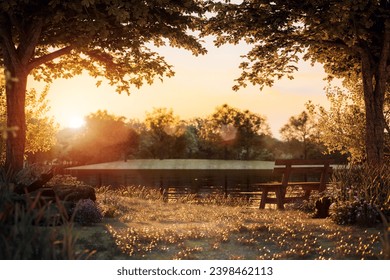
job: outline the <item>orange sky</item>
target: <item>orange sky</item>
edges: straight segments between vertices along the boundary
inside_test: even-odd
[[[96,88],[94,79],[87,76],[81,76],[68,80],[57,80],[51,85],[49,96],[51,111],[62,127],[68,126],[72,119],[79,118],[101,109],[130,118],[143,119],[146,111],[150,111],[155,107],[165,107],[170,108],[184,119],[196,116],[205,116],[213,112],[215,107],[225,103],[241,109],[248,109],[253,112],[266,116],[274,136],[279,137],[278,131],[288,120],[290,116],[298,114],[304,109],[304,104],[310,99],[316,104],[327,105],[324,89],[326,82],[322,79],[326,76],[319,64],[312,68],[309,63],[301,63],[299,71],[294,74],[295,80],[283,79],[276,82],[272,88],[266,88],[260,92],[259,88],[250,86],[235,93],[231,88],[234,84],[234,79],[238,77],[240,72],[238,66],[241,60],[240,56],[246,53],[250,48],[245,45],[234,46],[228,45],[218,48],[211,45],[211,40],[207,40],[208,55],[194,57],[187,51],[169,48],[162,48],[158,50],[174,68],[176,75],[172,78],[166,78],[163,83],[157,81],[152,85],[146,85],[139,89],[134,89],[130,96],[117,94],[113,88],[104,83],[100,87]],[[39,88],[40,86],[33,82],[29,85]]]

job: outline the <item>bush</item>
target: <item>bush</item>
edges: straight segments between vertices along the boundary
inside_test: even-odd
[[[64,206],[58,199],[54,202],[45,201],[40,192],[34,194],[18,195],[13,190],[14,186],[10,182],[11,180],[10,175],[5,173],[3,169],[0,169],[0,259],[27,260],[73,259],[88,258],[93,253],[88,251],[79,252],[75,250],[76,240],[73,231],[73,221],[69,219]]]
[[[387,165],[379,168],[374,168],[367,165],[361,165],[359,166],[352,166],[346,169],[336,170],[334,176],[335,182],[328,191],[328,195],[332,195],[334,203],[331,208],[330,214],[332,219],[338,224],[357,224],[363,226],[372,226],[381,221],[379,212],[383,212],[389,220],[390,208],[390,169]]]
[[[73,233],[73,227],[72,223],[67,221],[67,216],[62,205],[56,203],[58,210],[58,215],[55,222],[49,218],[52,204],[41,204],[37,203],[40,199],[39,194],[35,199],[25,198],[16,195],[3,185],[0,189],[0,259],[16,259],[20,260],[24,259],[29,260],[36,259],[40,260],[59,259],[74,259],[83,257],[83,254],[75,252],[75,239]],[[53,221],[56,225],[58,221],[62,222],[62,226],[54,226]]]
[[[78,202],[74,211],[74,221],[79,223],[82,225],[92,225],[92,224],[101,222],[103,217],[101,210],[97,206],[91,199],[83,199]]]
[[[373,226],[380,221],[379,218],[379,213],[375,206],[371,204],[364,201],[356,201],[354,202],[347,201],[343,202],[337,202],[333,204],[330,210],[330,216],[333,221],[338,224],[346,225],[350,225],[357,224],[361,226]]]

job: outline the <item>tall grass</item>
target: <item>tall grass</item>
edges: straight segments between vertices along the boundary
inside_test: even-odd
[[[327,193],[333,197],[334,203],[331,210],[331,216],[334,221],[339,224],[358,224],[364,226],[373,226],[381,221],[379,212],[382,212],[387,219],[390,217],[390,167],[386,165],[379,167],[374,167],[367,165],[355,165],[344,169],[335,170],[334,178],[334,182],[329,189]]]
[[[129,198],[140,199],[150,201],[157,201],[171,203],[184,203],[189,204],[212,205],[235,206],[246,206],[250,204],[246,198],[221,194],[220,193],[210,194],[203,194],[185,193],[177,195],[171,195],[167,193],[167,190],[162,190],[159,188],[153,188],[142,186],[136,186],[125,186],[114,188],[104,186],[96,189],[96,192],[99,196],[101,201],[100,205],[103,209],[105,216],[113,216],[116,212],[120,210],[120,203],[118,203],[118,198]]]
[[[85,251],[79,252],[74,249],[76,240],[73,230],[73,222],[71,217],[69,217],[61,201],[49,202],[45,201],[39,192],[35,196],[25,195],[17,195],[12,190],[12,185],[3,179],[0,184],[0,259],[15,259],[19,260],[28,259],[38,259],[42,260],[57,259],[70,259],[87,258],[89,253]]]

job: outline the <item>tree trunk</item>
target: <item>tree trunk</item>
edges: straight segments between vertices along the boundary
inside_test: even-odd
[[[364,55],[362,58],[362,77],[363,83],[366,118],[366,133],[365,137],[366,149],[366,159],[369,164],[374,165],[379,165],[383,163],[384,149],[384,135],[385,121],[383,113],[384,103],[384,98],[385,90],[378,86],[378,79],[374,79],[379,75],[374,75],[373,64],[370,60],[368,55]]]
[[[384,129],[383,108],[383,104],[380,104],[380,102],[375,102],[375,98],[372,98],[370,103],[374,104],[366,104],[366,154],[368,163],[374,165],[379,165],[383,162],[384,150]],[[369,97],[366,98],[369,99]]]
[[[27,74],[23,71],[11,71],[12,79],[7,81],[6,91],[7,107],[7,127],[17,127],[16,136],[9,135],[7,139],[6,157],[6,161],[5,165],[7,170],[13,173],[20,171],[23,167],[26,136],[26,128],[25,105],[27,78]]]

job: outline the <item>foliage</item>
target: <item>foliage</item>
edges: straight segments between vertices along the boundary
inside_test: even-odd
[[[101,222],[103,217],[101,210],[98,207],[91,199],[83,199],[78,202],[74,210],[74,221],[79,223],[82,225],[92,225],[92,224]]]
[[[55,123],[54,118],[48,116],[50,109],[47,98],[49,87],[45,87],[43,91],[39,93],[34,89],[27,91],[26,96],[26,120],[27,124],[26,141],[26,145],[25,152],[30,156],[38,152],[42,152],[49,151],[56,143],[56,135],[58,128],[58,124]],[[6,127],[6,104],[5,91],[4,87],[0,87],[0,122],[2,127]],[[1,147],[1,161],[4,162],[5,158],[5,141],[7,137],[3,137],[0,141]],[[14,137],[14,135],[9,135],[10,137]],[[14,132],[17,134],[17,130]],[[4,136],[8,136],[8,134]]]
[[[132,137],[131,130],[126,126],[125,118],[110,114],[106,111],[99,111],[96,112],[89,115],[85,118],[85,126],[78,131],[77,137],[74,138],[69,152],[72,159],[80,164],[105,162],[123,159],[127,156],[126,148],[131,145]]]
[[[148,137],[148,142],[144,141],[143,149],[147,149],[150,154],[153,158],[158,158],[160,159],[167,158],[172,155],[174,150],[179,147],[175,144],[179,138],[184,132],[184,127],[180,121],[179,117],[173,113],[173,109],[161,108],[154,108],[152,112],[147,112],[146,114],[145,123],[149,138]]]
[[[307,104],[308,110],[312,116],[317,118],[319,127],[322,127],[318,134],[321,142],[323,142],[329,152],[339,151],[343,154],[347,154],[350,162],[362,162],[365,157],[365,139],[364,135],[365,131],[365,117],[361,96],[356,92],[346,92],[337,87],[333,88],[327,87],[327,97],[330,102],[330,108],[327,110],[320,106],[315,107],[312,103]]]
[[[271,135],[270,129],[265,117],[251,112],[247,110],[242,111],[227,104],[224,104],[216,108],[214,113],[208,117],[202,125],[200,132],[201,137],[218,145],[222,146],[224,159],[251,159],[256,158],[256,150],[260,150],[261,142],[261,137],[267,135]]]
[[[337,202],[333,204],[330,210],[331,212],[331,218],[336,224],[345,225],[349,225],[358,224],[362,226],[374,226],[377,222],[377,218],[379,214],[373,206],[373,205],[361,201],[349,202],[351,201],[346,201],[342,203]]]
[[[75,250],[75,244],[76,240],[74,234],[72,221],[68,221],[68,217],[65,209],[59,201],[54,204],[47,203],[42,205],[42,198],[39,192],[35,197],[17,195],[11,191],[11,186],[6,179],[6,175],[2,174],[0,193],[0,259],[36,259],[40,260],[51,259],[72,259],[88,257],[88,252],[80,252]]]
[[[343,224],[359,224],[363,226],[372,226],[380,221],[380,211],[390,220],[390,176],[389,167],[385,165],[381,167],[371,167],[367,165],[353,165],[346,169],[337,170],[335,173],[335,182],[329,194],[333,195],[334,204],[332,206],[331,217],[336,223]]]
[[[66,1],[11,1],[1,2],[2,22],[1,35],[3,40],[1,62],[6,63],[6,55],[12,55],[27,56],[26,63],[27,70],[32,72],[35,79],[51,82],[55,78],[69,78],[79,74],[86,69],[92,77],[105,77],[113,84],[117,85],[118,92],[128,92],[131,85],[141,86],[143,82],[152,83],[154,76],[173,75],[171,68],[162,57],[148,48],[150,43],[160,46],[168,44],[174,47],[180,47],[190,50],[196,55],[205,52],[194,36],[185,32],[197,28],[201,20],[200,16],[202,11],[198,1],[187,0],[179,2],[167,0],[158,2],[149,1],[82,1],[70,3]],[[14,55],[5,42],[16,46],[20,44],[20,52]],[[6,37],[7,27],[12,29],[13,37]],[[34,36],[34,40],[28,40],[29,36]]]
[[[29,74],[37,80],[42,80],[49,83],[58,78],[70,78],[85,72],[94,77],[107,79],[111,85],[116,86],[117,92],[129,94],[132,86],[140,87],[145,83],[152,84],[156,78],[172,77],[174,73],[171,66],[151,47],[169,46],[187,49],[195,55],[204,54],[205,50],[193,32],[201,27],[204,11],[202,1],[194,0],[178,1],[174,0],[118,1],[105,0],[93,1],[54,1],[50,0],[36,1],[15,0],[13,1],[0,1],[0,67],[8,72],[11,79],[5,79],[6,85],[8,127],[18,127],[19,131],[15,138],[10,138],[7,142],[6,166],[16,171],[23,169],[26,135],[25,97]],[[103,80],[98,80],[96,84],[100,85]]]
[[[285,75],[292,79],[292,73],[298,69],[296,64],[300,58],[300,53],[305,53],[304,58],[322,63],[329,74],[344,78],[354,72],[361,71],[359,63],[359,47],[367,43],[367,50],[376,55],[378,50],[384,46],[376,43],[382,39],[379,31],[385,29],[384,20],[388,20],[387,5],[382,3],[368,3],[364,1],[341,1],[337,2],[327,1],[316,2],[310,1],[271,1],[263,0],[259,1],[245,0],[238,4],[227,1],[211,4],[211,9],[216,10],[216,15],[210,18],[209,22],[205,29],[204,34],[213,34],[217,36],[215,43],[219,46],[226,43],[238,44],[242,40],[254,45],[252,50],[244,57],[245,61],[241,63],[240,67],[243,71],[237,82],[237,87],[244,86],[249,82],[262,86],[271,86],[275,79],[279,79]],[[356,25],[351,30],[351,21]]]
[[[53,117],[49,117],[48,115],[50,108],[47,98],[49,87],[45,87],[45,89],[41,93],[37,93],[36,90],[32,89],[26,93],[26,109],[27,132],[26,147],[25,152],[28,154],[33,154],[39,151],[46,151],[50,150],[57,140],[55,136],[58,129],[58,124],[56,124]]]
[[[227,1],[210,1],[210,9],[215,12],[204,29],[203,35],[216,35],[215,43],[218,47],[226,43],[238,44],[243,40],[253,46],[240,65],[242,72],[234,89],[244,88],[248,82],[261,87],[272,86],[275,80],[284,77],[293,78],[293,73],[298,70],[297,62],[302,58],[323,64],[325,70],[328,74],[328,78],[338,77],[348,80],[351,76],[358,75],[363,82],[363,87],[366,123],[365,132],[367,160],[375,165],[383,162],[383,141],[385,124],[383,114],[383,105],[385,93],[390,80],[390,76],[388,71],[390,52],[390,5],[388,1],[347,0],[343,1],[292,1],[244,0],[238,4]]]
[[[330,103],[330,108],[327,109],[322,106],[313,104],[309,102],[306,107],[311,117],[315,119],[321,129],[318,130],[319,140],[326,146],[328,153],[338,151],[348,156],[348,160],[353,163],[363,162],[366,158],[365,145],[365,114],[363,92],[361,80],[352,77],[348,83],[344,83],[347,89],[342,89],[338,87],[333,87],[327,86],[326,91],[327,97]],[[384,111],[386,124],[385,145],[385,149],[389,149],[390,145],[389,138],[390,132],[388,128],[390,122],[389,113],[389,93],[387,90],[386,95]]]
[[[304,111],[298,115],[290,117],[289,122],[283,126],[280,130],[281,135],[283,140],[288,142],[288,143],[292,144],[296,141],[300,144],[299,155],[294,157],[308,159],[314,152],[319,151],[318,154],[321,154],[320,147],[319,147],[317,138],[318,138],[319,125],[314,120],[306,111]]]
[[[208,117],[189,120],[181,120],[171,109],[163,108],[156,108],[152,111],[147,113],[144,121],[132,119],[127,120],[123,117],[113,115],[105,111],[98,111],[86,117],[86,125],[78,130],[70,129],[61,130],[58,134],[58,144],[53,151],[58,160],[74,164],[81,164],[102,162],[133,158],[210,158],[223,159],[227,155],[229,159],[273,159],[272,151],[268,150],[273,142],[265,117],[252,113],[247,110],[242,111],[225,104]],[[226,137],[230,137],[228,133],[228,129],[234,130],[234,137],[226,141]]]

